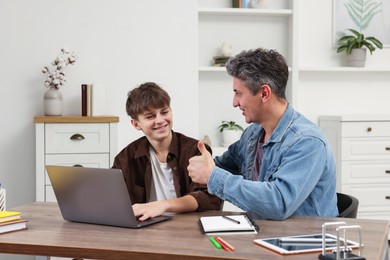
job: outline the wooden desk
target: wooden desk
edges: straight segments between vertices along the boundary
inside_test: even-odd
[[[283,256],[254,244],[253,239],[258,238],[291,235],[296,235],[308,233],[321,233],[321,225],[325,222],[338,220],[312,217],[296,217],[283,221],[257,221],[260,227],[260,232],[256,235],[225,235],[226,240],[236,247],[236,252],[227,252],[217,249],[210,243],[209,238],[200,232],[198,220],[200,216],[220,214],[222,212],[211,212],[180,214],[175,216],[171,220],[140,229],[133,229],[68,222],[63,220],[56,203],[43,202],[22,206],[12,209],[22,211],[22,217],[28,220],[28,230],[14,232],[0,235],[0,253],[72,257],[96,259],[167,259],[171,260],[180,259],[267,259],[284,259],[293,260],[318,259],[319,253],[290,256]],[[383,259],[387,251],[387,238],[389,221],[349,219],[344,219],[350,225],[359,224],[362,228],[362,235],[364,244],[363,255],[368,260],[376,260]]]

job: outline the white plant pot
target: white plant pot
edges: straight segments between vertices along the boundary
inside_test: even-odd
[[[227,147],[233,143],[239,140],[241,136],[242,132],[243,131],[237,130],[230,130],[224,129],[222,133],[222,138],[223,138],[222,142],[222,146]]]
[[[355,48],[354,50],[353,48],[351,54],[347,54],[346,57],[346,65],[350,67],[364,67],[365,65],[367,48],[363,48],[357,49]]]

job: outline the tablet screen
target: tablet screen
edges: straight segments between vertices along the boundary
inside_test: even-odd
[[[308,252],[320,252],[322,249],[322,234],[312,234],[308,235],[294,236],[259,239],[254,240],[255,243],[265,247],[282,254],[292,254]],[[336,237],[330,234],[326,234],[326,246],[327,250],[329,249],[336,248]],[[351,248],[356,248],[359,246],[357,242],[347,240],[347,246]],[[340,239],[340,246],[344,246],[342,237]]]

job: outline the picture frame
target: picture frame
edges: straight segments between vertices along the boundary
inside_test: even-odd
[[[374,16],[371,20],[366,28],[361,31],[367,36],[372,36],[378,39],[383,43],[383,47],[390,47],[390,0],[360,0],[364,3],[381,3],[381,9],[379,12],[375,12]],[[345,5],[352,2],[356,2],[356,0],[333,0],[333,46],[338,46],[337,41],[341,36],[346,34],[346,29],[351,28],[360,31],[360,30],[353,21]]]

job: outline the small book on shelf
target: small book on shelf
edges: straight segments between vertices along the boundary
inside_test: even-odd
[[[24,230],[27,229],[27,220],[20,219],[18,220],[14,220],[0,223],[0,234],[16,231],[20,230]]]
[[[239,0],[232,0],[232,7],[235,8],[239,8],[240,7],[239,4]]]
[[[257,234],[258,227],[254,221],[246,214],[241,215],[211,216],[202,217],[199,219],[201,226],[203,232],[208,235],[217,235],[240,234]]]
[[[12,221],[16,220],[20,220],[21,218],[21,213],[16,211],[0,211],[0,223]]]
[[[93,92],[93,85],[91,84],[82,84],[81,87],[81,106],[82,110],[81,112],[82,116],[92,116],[92,109],[93,103],[92,105],[93,100],[92,99],[93,95],[92,90]]]
[[[81,102],[82,112],[82,116],[87,116],[87,84],[82,84],[81,87]]]

